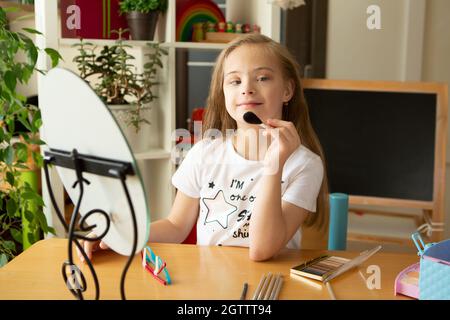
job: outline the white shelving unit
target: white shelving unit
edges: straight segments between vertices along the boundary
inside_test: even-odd
[[[157,39],[168,51],[169,55],[163,59],[164,68],[160,73],[159,99],[155,102],[156,114],[156,130],[157,139],[154,147],[149,150],[135,154],[148,194],[152,221],[165,217],[169,214],[174,199],[175,191],[171,184],[171,177],[174,173],[175,167],[171,159],[171,151],[174,146],[172,134],[175,130],[176,92],[176,62],[175,57],[177,48],[209,50],[222,50],[227,44],[176,42],[176,0],[169,0],[168,10],[158,24]],[[65,60],[60,66],[76,71],[75,65],[71,62],[76,53],[76,49],[71,47],[74,43],[78,43],[78,39],[61,39],[60,25],[57,0],[35,0],[36,28],[44,34],[36,39],[39,48],[50,47],[59,51]],[[226,19],[233,21],[243,21],[261,26],[261,32],[277,41],[280,41],[280,9],[264,0],[227,0],[226,7],[227,14]],[[126,43],[132,46],[132,53],[136,58],[137,68],[141,67],[147,47],[147,41],[127,41]],[[50,205],[49,197],[44,186],[43,195],[46,204],[45,213],[50,224],[56,228],[60,236],[64,234]],[[56,188],[56,200],[63,209],[63,187],[59,184]],[[98,46],[112,45],[115,40],[86,39]],[[51,63],[42,56],[38,60],[38,68],[49,69]],[[57,178],[57,174],[52,172],[52,182]],[[40,79],[38,76],[38,93]]]

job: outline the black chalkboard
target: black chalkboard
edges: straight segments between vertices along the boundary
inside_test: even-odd
[[[389,92],[367,91],[315,89],[304,89],[312,123],[321,143],[325,154],[330,188],[330,192],[341,192],[353,195],[414,200],[433,201],[433,195],[437,95],[428,93]]]

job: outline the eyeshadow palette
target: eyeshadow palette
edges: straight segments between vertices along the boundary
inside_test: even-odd
[[[351,260],[341,257],[324,255],[291,268],[291,274],[303,276],[314,279],[322,281],[329,275],[331,274],[346,263]]]
[[[381,249],[380,245],[372,249],[364,251],[358,256],[352,259],[349,259],[341,257],[326,255],[307,261],[297,266],[291,268],[291,274],[302,276],[322,281],[327,282],[347,271],[361,264]]]

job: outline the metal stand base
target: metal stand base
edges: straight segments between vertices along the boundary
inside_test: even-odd
[[[134,175],[134,171],[130,163],[88,156],[79,154],[75,148],[70,152],[51,149],[44,152],[44,166],[45,176],[49,193],[53,207],[67,234],[69,240],[68,245],[68,259],[62,264],[62,276],[70,292],[79,300],[83,300],[83,292],[87,291],[87,286],[85,278],[82,272],[79,268],[73,261],[73,245],[74,243],[82,254],[88,266],[93,278],[95,285],[95,299],[98,300],[100,296],[100,290],[97,276],[92,263],[84,251],[83,247],[78,240],[90,241],[94,242],[99,241],[108,233],[111,221],[107,213],[101,209],[95,209],[91,210],[82,216],[78,224],[78,228],[83,234],[90,231],[97,226],[87,226],[85,223],[87,218],[94,213],[100,214],[106,220],[106,228],[99,236],[91,237],[87,237],[75,231],[80,207],[84,192],[84,184],[90,185],[90,182],[83,177],[83,172],[120,179],[130,209],[133,226],[133,243],[132,250],[122,273],[121,280],[121,299],[126,300],[124,288],[126,274],[135,254],[137,246],[137,224],[135,212],[125,180],[127,175]],[[78,187],[80,192],[68,226],[55,200],[49,176],[49,165],[53,165],[75,170],[77,180],[73,183],[72,188]]]

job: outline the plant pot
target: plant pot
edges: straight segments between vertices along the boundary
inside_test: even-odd
[[[156,109],[151,107],[150,105],[143,106],[141,110],[141,118],[145,119],[151,124],[145,123],[141,123],[137,132],[136,129],[133,125],[129,125],[130,115],[131,111],[136,107],[130,103],[125,105],[108,105],[109,110],[110,110],[118,123],[132,151],[136,153],[147,151],[158,146],[158,134],[156,116]]]
[[[126,14],[127,21],[129,26],[132,40],[148,40],[152,41],[153,40],[159,16],[160,11],[152,11],[148,13],[144,13],[133,11]]]

